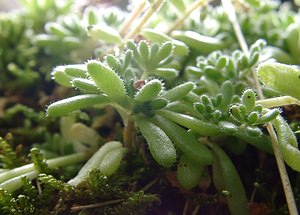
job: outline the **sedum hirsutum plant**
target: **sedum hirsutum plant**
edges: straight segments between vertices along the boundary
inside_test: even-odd
[[[93,53],[91,53],[92,47],[96,47],[96,43],[88,37],[86,29],[88,25],[85,21],[85,18],[81,17],[77,12],[73,14],[69,14],[64,16],[60,16],[55,20],[47,22],[44,27],[45,32],[37,35],[33,39],[34,43],[39,47],[43,49],[46,56],[56,55],[60,61],[54,63],[64,62],[67,61],[74,62],[80,59],[86,59],[90,57]],[[67,52],[69,54],[66,56]]]
[[[24,7],[24,13],[29,23],[30,21],[35,31],[39,32],[42,31],[43,27],[47,22],[56,20],[58,16],[70,13],[73,8],[74,4],[74,2],[70,0],[64,1],[53,0],[45,1],[41,1],[35,0],[31,1],[25,0],[19,0],[20,4]]]
[[[58,116],[79,109],[91,106],[113,105],[122,117],[125,127],[134,122],[147,142],[149,150],[155,161],[163,167],[169,167],[175,164],[176,158],[180,158],[177,171],[178,180],[183,187],[190,189],[197,185],[203,173],[205,166],[213,164],[213,155],[207,146],[211,146],[217,157],[224,156],[221,149],[216,149],[204,140],[196,139],[200,137],[233,136],[271,153],[270,140],[257,126],[269,122],[278,116],[279,111],[275,109],[271,110],[263,109],[262,105],[256,104],[255,93],[248,88],[240,97],[236,95],[234,85],[228,80],[223,83],[219,90],[220,92],[211,97],[207,95],[198,96],[194,91],[198,92],[195,83],[187,82],[166,90],[162,81],[156,78],[174,78],[178,75],[178,71],[172,67],[173,58],[172,53],[172,42],[165,42],[160,45],[154,44],[149,47],[145,41],[141,41],[137,44],[128,42],[124,53],[118,59],[112,55],[108,55],[104,62],[93,60],[89,61],[85,64],[77,65],[60,66],[54,69],[53,76],[57,82],[65,86],[73,86],[85,94],[79,95],[56,102],[48,106],[47,111],[48,116]],[[257,51],[247,58],[243,55],[231,60],[233,67],[229,69],[235,70],[234,65],[240,66],[241,70],[255,65]],[[239,193],[231,193],[236,200],[229,199],[230,206],[240,200],[239,209],[246,210],[246,197],[239,199],[241,195],[245,195],[241,185]],[[212,72],[207,72],[208,68],[203,68],[209,78],[218,81],[218,72],[215,68],[215,76],[210,75],[213,71],[213,67],[208,65]],[[236,173],[232,180],[241,181]],[[114,160],[112,156],[110,167],[114,168]],[[126,143],[129,149],[136,143]],[[224,186],[231,192],[230,183]],[[243,74],[239,77],[233,79],[243,80]],[[191,129],[194,134],[188,133],[186,129]],[[102,164],[99,160],[100,172]],[[233,211],[237,209],[232,205]],[[246,59],[243,64],[241,59]],[[227,66],[225,61],[223,67]]]
[[[248,43],[252,43],[259,39],[263,39],[267,41],[267,47],[265,47],[265,52],[270,56],[283,63],[292,64],[297,64],[298,62],[297,54],[299,50],[297,39],[299,35],[297,26],[299,25],[299,14],[292,9],[292,5],[288,3],[281,4],[279,1],[260,1],[259,3],[251,6],[247,3],[237,3],[238,10],[236,11],[244,36]],[[230,18],[227,16],[226,11],[222,6],[213,7],[209,6],[203,9],[203,13],[201,13],[201,19],[192,19],[189,26],[186,28],[196,28],[199,33],[209,36],[214,36],[220,34],[225,34],[228,42],[230,43],[234,42],[234,31],[229,21]]]
[[[40,44],[36,42],[37,34],[43,32],[44,25],[49,26],[51,25],[50,21],[55,21],[57,17],[70,12],[73,4],[71,1],[66,2],[52,1],[21,1],[25,10],[13,11],[6,13],[1,13],[0,24],[1,33],[0,37],[1,41],[0,54],[1,59],[0,64],[1,73],[0,76],[0,89],[2,93],[11,94],[16,94],[21,91],[26,92],[34,89],[35,83],[45,83],[43,79],[49,69],[61,61],[52,57],[55,53],[48,54],[47,57],[53,59],[52,62],[46,61],[51,65],[44,65],[44,53],[53,47],[53,43]],[[78,38],[80,38],[80,33],[78,30],[73,33],[77,36],[66,38],[67,43],[60,47],[67,49],[70,47],[68,46],[74,47],[74,43],[78,45]],[[81,55],[82,59],[86,59],[85,55]]]
[[[71,5],[68,0],[60,7],[56,0],[41,4],[36,1],[23,1],[30,12],[26,15],[32,20],[49,6],[60,17],[54,19],[48,17],[33,25],[33,30],[39,29],[31,40],[40,50],[40,62],[57,62],[50,75],[57,85],[55,89],[65,89],[64,93],[52,96],[46,110],[47,121],[42,114],[38,115],[31,109],[21,105],[7,110],[4,125],[19,113],[25,115],[24,129],[17,129],[27,135],[36,124],[40,124],[40,140],[29,145],[26,149],[29,156],[16,156],[21,152],[13,145],[11,130],[7,129],[5,138],[0,138],[0,197],[1,213],[8,214],[68,213],[77,214],[143,214],[161,203],[163,208],[166,189],[171,187],[185,202],[181,209],[183,214],[196,214],[207,213],[205,208],[225,201],[226,214],[253,214],[252,208],[262,201],[267,214],[282,211],[297,214],[299,190],[300,153],[297,139],[298,127],[286,120],[286,105],[299,105],[299,79],[300,71],[297,65],[299,49],[299,16],[289,5],[273,1],[236,1],[224,0],[211,6],[209,1],[169,0],[131,2],[127,12],[116,8],[90,7],[71,15]],[[268,185],[270,178],[265,172],[269,161],[276,161],[287,202],[285,206],[276,206],[276,200],[270,192],[279,192]],[[288,173],[295,184],[290,184]],[[256,173],[246,172],[247,167]],[[35,53],[28,58],[36,59]],[[215,207],[212,213],[219,213]],[[34,12],[35,7],[42,9]]]
[[[0,50],[0,66],[1,72],[0,76],[1,82],[0,91],[3,92],[6,88],[6,91],[16,91],[16,89],[24,89],[32,84],[39,79],[39,76],[35,70],[38,49],[32,45],[30,38],[33,33],[31,29],[22,17],[22,16],[15,14],[0,14],[0,39],[1,43]]]
[[[63,11],[58,10],[55,19],[46,20],[43,31],[33,36],[32,41],[36,46],[40,48],[40,65],[44,62],[48,62],[50,57],[52,61],[50,66],[42,69],[48,71],[55,65],[63,63],[73,63],[82,61],[97,56],[101,55],[102,50],[111,47],[111,43],[120,42],[120,38],[116,37],[111,37],[111,34],[104,33],[108,31],[114,31],[114,28],[108,26],[119,27],[124,18],[125,12],[113,7],[112,9],[101,8],[97,8],[92,6],[82,9],[84,11],[80,13],[79,9],[74,9],[72,13],[68,12],[63,13]],[[70,10],[75,7],[65,2],[66,9]],[[106,41],[103,43],[102,37],[105,37]],[[105,9],[106,13],[102,13]],[[103,23],[100,25],[96,24],[98,23]],[[55,56],[54,58],[50,56]]]

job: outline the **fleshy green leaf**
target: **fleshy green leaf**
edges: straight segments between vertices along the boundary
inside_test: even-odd
[[[87,62],[87,66],[88,72],[91,77],[95,83],[99,88],[102,91],[106,94],[111,98],[117,101],[119,100],[123,100],[126,96],[126,90],[122,79],[109,67],[103,63],[100,62],[95,60],[94,60]]]
[[[230,211],[232,215],[237,215],[248,214],[247,197],[243,185],[236,169],[230,159],[222,149],[216,144],[212,144],[211,147],[215,154],[215,162],[216,162],[220,163],[218,168],[221,172],[222,178],[224,182],[218,185],[219,188],[225,187],[225,189],[229,191],[230,195],[227,196],[228,204]]]
[[[193,49],[197,50],[201,53],[205,53],[206,54],[211,52],[215,50],[221,50],[225,48],[225,44],[220,40],[215,38],[202,35],[193,31],[174,31],[173,33],[172,31],[172,36],[176,39],[177,39],[183,42]]]
[[[152,155],[156,162],[165,167],[169,167],[175,162],[176,158],[176,151],[172,142],[170,139],[163,130],[156,125],[149,121],[145,118],[141,117],[136,117],[136,121],[139,128],[140,128],[141,132],[147,141],[150,151]]]
[[[140,102],[144,102],[149,101],[153,99],[158,96],[162,89],[162,82],[157,79],[153,79],[145,84],[137,93],[134,98],[136,101]]]
[[[285,95],[287,95],[300,99],[300,70],[295,66],[277,63],[266,63],[259,66],[257,71],[259,79],[267,86]]]
[[[108,43],[120,44],[122,43],[122,39],[119,33],[114,29],[108,26],[102,25],[90,25],[92,26],[88,26],[88,34],[95,39],[97,39],[102,40]]]
[[[204,166],[197,163],[195,163],[187,157],[188,156],[182,155],[178,165],[177,172],[177,178],[181,186],[188,190],[194,188],[199,182],[203,174],[204,168]]]
[[[298,148],[298,145],[297,140],[293,132],[290,128],[289,126],[281,116],[279,116],[272,122],[277,132],[278,140],[281,152],[286,163],[294,170],[300,172],[300,152]]]
[[[52,117],[61,116],[76,110],[99,104],[108,104],[111,100],[105,95],[101,95],[89,94],[87,95],[80,95],[61,100],[52,104],[48,106],[47,111],[47,115]]]
[[[59,66],[57,67],[53,70],[51,74],[53,79],[58,83],[63,86],[66,87],[71,87],[72,85],[71,80],[72,82],[72,77],[66,74],[64,71],[63,67]]]
[[[107,153],[102,160],[99,168],[101,173],[106,176],[109,176],[113,174],[118,168],[122,160],[122,159],[127,151],[127,149],[122,147],[118,148],[116,148]]]
[[[173,88],[165,92],[162,96],[164,98],[168,100],[169,101],[175,101],[183,97],[189,93],[190,91],[194,89],[195,85],[194,83],[190,82],[186,82]]]

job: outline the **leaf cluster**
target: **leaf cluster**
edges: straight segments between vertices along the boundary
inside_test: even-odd
[[[245,38],[249,44],[254,43],[257,39],[262,39],[266,41],[267,45],[265,49],[265,53],[280,62],[285,63],[297,63],[296,53],[298,52],[294,44],[298,44],[297,39],[299,37],[299,33],[295,26],[299,25],[298,20],[300,15],[292,9],[292,4],[288,2],[281,4],[280,1],[265,1],[260,1],[260,4],[254,6],[244,5],[238,10],[236,12]],[[227,40],[234,49],[235,37],[232,26],[230,24],[229,19],[223,7],[221,6],[213,7],[209,6],[204,8],[199,19],[193,19],[187,27],[188,28],[197,29],[201,34],[208,35],[226,34]],[[214,23],[214,25],[210,25],[209,23]]]
[[[134,60],[142,70],[142,73],[145,78],[149,76],[157,76],[163,78],[173,78],[178,76],[178,71],[174,68],[170,67],[170,63],[172,62],[173,58],[172,49],[173,51],[173,46],[171,42],[166,42],[162,44],[158,45],[159,44],[152,44],[151,49],[145,41],[140,41],[137,47],[133,42],[128,42],[127,45],[128,48],[133,51]]]
[[[201,56],[197,57],[196,66],[188,66],[186,69],[186,73],[188,77],[191,76],[190,79],[199,78],[197,90],[199,91],[199,94],[207,93],[210,94],[215,94],[217,91],[217,87],[223,84],[226,80],[230,80],[233,84],[235,89],[235,93],[240,94],[249,84],[247,78],[255,68],[261,56],[261,51],[265,45],[265,41],[259,40],[252,44],[248,53],[244,53],[240,50],[235,50],[227,54],[219,51],[215,51],[211,53],[207,56]]]
[[[37,56],[38,48],[33,45],[30,39],[33,33],[31,28],[26,22],[23,16],[11,13],[13,14],[1,14],[0,19],[0,68],[1,72],[0,77],[1,82],[0,89],[1,93],[5,90],[10,91],[14,91],[18,89],[18,88],[23,89],[31,85],[40,78],[35,69],[37,62]]]
[[[72,0],[68,0],[62,2],[58,0],[40,1],[36,0],[30,1],[32,0],[20,0],[20,2],[25,9],[25,19],[31,22],[35,31],[37,32],[41,32],[43,28],[44,25],[49,21],[54,21],[57,17],[61,15],[70,13],[73,7],[74,3]]]
[[[252,46],[248,54],[237,51],[231,56],[223,57],[220,52],[213,52],[201,65],[206,68],[203,76],[215,83],[207,86],[212,87],[216,86],[216,90],[212,91],[212,96],[204,95],[199,88],[194,89],[195,84],[191,82],[180,84],[172,89],[166,90],[162,81],[154,78],[143,79],[144,77],[161,75],[156,68],[172,60],[172,43],[153,44],[149,47],[146,42],[142,41],[137,44],[131,42],[127,43],[127,48],[118,60],[117,56],[108,55],[103,62],[92,60],[85,64],[62,66],[57,67],[52,73],[55,80],[62,85],[69,87],[77,87],[84,94],[73,97],[51,104],[48,108],[48,116],[57,116],[94,105],[104,106],[113,105],[120,114],[125,124],[130,120],[135,121],[137,126],[146,140],[151,154],[160,165],[168,167],[175,163],[177,157],[188,157],[193,161],[187,161],[191,170],[201,164],[212,164],[212,155],[205,145],[195,146],[200,143],[193,134],[188,134],[184,128],[191,129],[201,136],[232,135],[247,141],[255,145],[255,139],[265,139],[267,151],[270,144],[257,126],[270,121],[280,113],[276,110],[262,114],[262,106],[255,106],[255,96],[253,91],[245,91],[241,97],[237,95],[240,89],[234,86],[234,82],[241,82],[246,86],[245,75],[234,74],[228,81],[224,82],[231,71],[248,73],[257,62],[259,57],[259,52],[264,43],[260,40]],[[194,175],[195,179],[194,187],[202,176],[198,171],[198,175]],[[213,68],[220,68],[214,74],[220,74],[219,76],[209,75]],[[201,154],[202,159],[193,158],[195,152]],[[182,165],[178,165],[178,174],[185,175],[180,173]],[[196,84],[201,86],[203,78]],[[188,141],[189,146],[182,146]],[[174,135],[174,131],[182,136]],[[241,113],[239,119],[237,113]],[[153,50],[156,55],[152,55]]]
[[[45,32],[35,35],[33,39],[35,45],[42,49],[42,54],[48,56],[57,56],[52,60],[56,60],[53,65],[59,64],[61,62],[66,62],[66,61],[70,63],[86,59],[92,56],[93,52],[91,48],[92,47],[96,46],[96,42],[89,38],[86,29],[86,25],[83,18],[79,14],[75,14],[63,16],[58,17],[56,20],[50,21],[45,24]],[[66,56],[67,52],[68,54],[67,58]]]
[[[69,87],[73,86],[86,94],[91,94],[84,96],[79,96],[67,102],[70,109],[68,112],[94,104],[99,103],[116,103],[133,112],[143,112],[147,114],[151,114],[151,109],[159,109],[165,107],[167,102],[162,98],[158,99],[159,95],[163,92],[163,83],[158,79],[146,80],[147,76],[158,77],[175,77],[179,72],[175,69],[161,66],[168,64],[172,58],[172,45],[169,41],[161,45],[153,44],[150,49],[144,40],[137,45],[131,42],[127,44],[127,50],[119,58],[112,55],[108,55],[103,63],[98,61],[90,61],[85,64],[77,65],[62,66],[56,67],[52,73],[54,79],[63,86]],[[56,113],[56,108],[52,109],[55,105],[50,105],[50,115],[52,110]],[[75,102],[79,107],[71,107]],[[98,96],[95,94],[101,94]]]

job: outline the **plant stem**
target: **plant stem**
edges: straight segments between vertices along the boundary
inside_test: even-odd
[[[117,200],[113,200],[102,202],[99,203],[86,205],[78,206],[71,207],[71,211],[76,211],[80,210],[89,209],[101,207],[109,205],[116,204],[120,203],[124,201],[123,199],[115,199]]]
[[[234,31],[239,42],[241,48],[243,52],[248,53],[248,46],[244,37],[237,19],[234,7],[231,0],[222,0],[222,3],[225,10],[234,29]]]
[[[49,168],[53,168],[65,166],[81,162],[85,160],[89,157],[89,153],[76,153],[74,154],[68,155],[60,157],[47,160],[46,163],[47,163]],[[4,181],[26,174],[36,170],[33,163],[18,167],[11,170],[4,172],[0,174],[0,187]]]
[[[124,38],[127,39],[133,38],[138,34],[141,29],[154,13],[159,10],[160,6],[164,3],[165,0],[156,0],[145,13],[142,17],[139,22]]]
[[[286,169],[283,158],[280,151],[277,136],[273,127],[272,123],[267,123],[267,129],[271,138],[272,145],[277,165],[280,175],[288,207],[290,214],[294,215],[298,214],[296,205],[288,175]],[[234,7],[231,0],[222,0],[223,7],[224,7],[232,24],[240,45],[243,52],[247,54],[248,52],[248,46],[244,37],[237,19]],[[253,70],[253,76],[258,94],[259,99],[264,99],[264,97],[257,75]]]
[[[90,154],[86,152],[80,152],[82,153],[77,153],[60,157],[52,159],[50,159],[47,161],[45,162],[47,163],[49,168],[53,168],[66,166],[77,163],[84,161],[90,157]]]
[[[187,215],[187,213],[189,205],[189,201],[185,201],[185,202],[182,215]]]
[[[154,179],[149,183],[144,186],[144,187],[140,190],[144,192],[148,190],[149,189],[160,180],[160,176]]]
[[[136,150],[135,139],[135,134],[134,121],[129,119],[124,129],[123,137],[124,139],[124,146],[127,147],[130,151],[134,151]]]
[[[297,215],[298,213],[296,204],[288,175],[286,169],[281,152],[280,151],[278,140],[273,126],[271,122],[267,123],[267,129],[270,135],[272,140],[272,144],[274,153],[281,178],[282,183],[284,190],[289,211],[291,215]]]
[[[0,169],[0,174],[4,172],[8,171],[8,169]]]
[[[29,164],[19,167],[13,169],[5,172],[1,174],[0,175],[0,185],[7,180],[21,175],[25,174],[34,170],[35,170],[34,165],[35,164]]]
[[[283,96],[279,97],[266,99],[262,99],[255,102],[258,104],[260,104],[265,108],[271,108],[283,106],[288,105],[295,105],[295,104],[300,106],[300,101],[297,99],[290,96]]]
[[[191,215],[197,215],[199,211],[200,207],[198,204],[193,211]]]
[[[120,35],[124,36],[126,32],[130,27],[130,26],[137,17],[142,13],[144,8],[145,8],[146,4],[146,0],[142,0],[139,4],[133,11],[130,15],[124,22],[120,29],[119,34],[120,32]]]
[[[208,0],[198,0],[194,2],[185,12],[181,17],[177,19],[171,27],[167,30],[166,34],[168,35],[173,31],[176,29],[178,29],[183,23],[190,14],[199,7],[201,7],[205,5],[210,1]]]
[[[2,188],[11,193],[15,191],[23,186],[23,178],[25,177],[29,179],[29,180],[33,180],[35,178],[39,175],[39,171],[35,168],[34,164],[27,164],[29,165],[22,166],[8,171],[3,173],[4,174],[0,174],[0,188]],[[88,153],[75,153],[77,154],[73,154],[48,160],[48,161],[45,162],[47,163],[49,168],[53,168],[65,166],[77,163],[87,159],[88,157]]]
[[[37,177],[39,173],[38,170],[34,170],[16,177],[10,179],[0,184],[0,188],[2,188],[8,192],[11,193],[20,188],[24,185],[23,182],[23,178],[25,177],[29,179],[30,180],[32,180]]]

